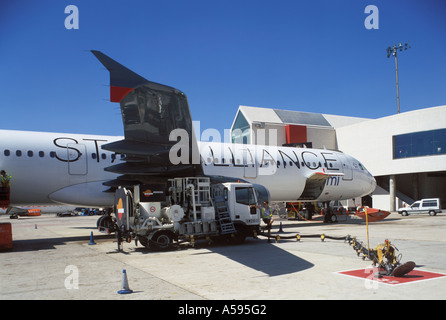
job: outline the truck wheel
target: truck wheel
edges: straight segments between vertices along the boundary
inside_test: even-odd
[[[230,239],[229,237],[229,243],[233,245],[239,245],[244,243],[246,238],[246,237],[245,233],[239,231],[235,233],[233,237],[232,235]]]
[[[111,216],[101,216],[97,221],[97,228],[100,229],[105,229],[110,231],[108,232],[114,232],[115,230],[114,224],[113,220]]]
[[[407,211],[403,211],[401,212],[402,216],[408,216],[408,215]]]
[[[150,248],[149,244],[149,240],[145,237],[141,236],[138,236],[138,239],[141,245],[142,245],[146,248],[148,249]]]
[[[236,232],[230,236],[229,240],[229,244],[234,245],[244,244],[246,237],[249,232],[249,229],[245,226],[241,224],[235,224],[235,226]]]
[[[436,212],[432,210],[430,211],[429,212],[430,217],[431,216],[435,216],[436,214]]]
[[[308,209],[305,213],[305,219],[308,220],[312,220],[313,215],[312,214]]]
[[[165,250],[169,248],[169,247],[173,242],[173,234],[170,232],[164,231],[160,231],[156,233],[155,234],[152,238],[151,244],[153,244],[156,248],[157,249]]]

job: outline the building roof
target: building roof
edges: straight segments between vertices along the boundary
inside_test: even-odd
[[[241,112],[249,123],[258,122],[262,122],[270,124],[292,124],[322,127],[331,127],[335,128],[349,125],[368,120],[371,119],[364,118],[350,117],[334,115],[330,115],[317,113],[298,111],[276,109],[246,106],[239,106],[239,112]]]

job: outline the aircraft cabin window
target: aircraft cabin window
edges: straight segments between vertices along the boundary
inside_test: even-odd
[[[56,156],[56,152],[52,151],[50,153],[50,157],[53,158],[57,157]]]
[[[22,151],[21,150],[17,150],[16,152],[16,156],[19,157],[23,156],[22,155]]]
[[[4,155],[6,156],[10,156],[10,150],[6,149],[5,151],[4,149]]]
[[[94,159],[95,161],[96,157],[96,153],[92,153],[91,156],[92,154],[92,159]]]
[[[29,150],[27,153],[28,157],[33,157],[33,151]]]
[[[104,152],[101,156],[103,160],[104,159],[105,160],[106,159],[106,155]]]
[[[39,151],[39,157],[43,158],[45,154],[44,151]]]

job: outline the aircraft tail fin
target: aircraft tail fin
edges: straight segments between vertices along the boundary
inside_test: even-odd
[[[103,145],[103,149],[118,153],[125,154],[125,163],[109,167],[105,170],[123,175],[120,180],[133,181],[137,180],[142,182],[156,178],[165,178],[173,176],[203,175],[198,148],[192,124],[192,119],[186,95],[182,92],[172,87],[152,82],[135,73],[101,52],[92,50],[92,52],[110,73],[110,91],[111,101],[120,103],[125,139],[120,141]],[[179,152],[170,152],[173,146],[179,147]],[[175,158],[171,160],[171,155]]]
[[[110,98],[111,102],[119,102],[130,92],[134,89],[139,86],[151,82],[146,79],[125,67],[111,58],[99,51],[91,50],[91,51],[96,57],[105,67],[110,73]]]

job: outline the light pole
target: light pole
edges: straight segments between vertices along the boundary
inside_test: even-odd
[[[406,42],[403,46],[401,42],[397,45],[394,44],[391,48],[390,46],[386,48],[387,54],[387,58],[388,58],[392,55],[396,56],[395,57],[396,78],[397,98],[398,114],[400,113],[400,109],[399,92],[398,73],[398,69],[397,54],[398,50],[401,51],[406,50],[411,47]]]

